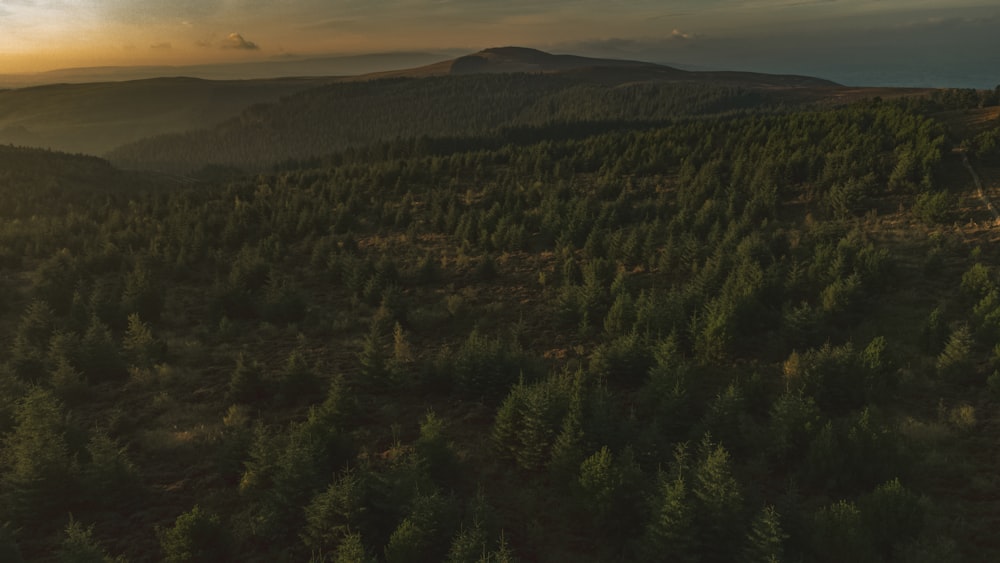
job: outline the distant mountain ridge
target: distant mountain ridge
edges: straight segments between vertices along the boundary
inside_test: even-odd
[[[272,79],[278,77],[316,77],[353,76],[375,72],[426,65],[457,54],[453,51],[432,52],[403,51],[395,52],[332,56],[296,56],[292,55],[261,60],[226,63],[213,63],[186,65],[109,66],[65,68],[26,74],[0,74],[0,88],[19,88],[51,84],[76,84],[112,81],[116,82],[178,76],[214,80],[245,80]]]
[[[400,137],[480,135],[504,127],[535,126],[556,120],[651,120],[748,106],[750,97],[744,92],[724,104],[713,94],[690,90],[686,94],[665,93],[664,88],[728,88],[741,91],[799,91],[804,97],[835,91],[836,83],[816,78],[738,72],[692,71],[646,62],[555,54],[525,47],[495,47],[422,66],[352,76],[218,81],[175,76],[140,80],[48,85],[0,91],[0,143],[110,156],[124,166],[174,169],[213,164],[255,167],[292,158],[302,158]],[[294,67],[264,65],[278,73],[278,68],[315,69],[331,61],[303,59]],[[118,77],[119,68],[89,69]],[[645,85],[645,99],[637,99],[636,85]],[[397,55],[378,55],[380,64]],[[70,76],[55,72],[53,80]],[[205,144],[212,137],[220,144]]]
[[[490,48],[474,53],[420,67],[360,75],[346,80],[357,80],[402,77],[417,78],[434,76],[503,73],[589,73],[599,77],[603,73],[621,77],[628,74],[634,80],[649,80],[707,82],[760,87],[828,87],[839,86],[835,82],[815,77],[792,75],[778,75],[732,71],[690,71],[654,63],[630,60],[594,58],[565,54],[554,54],[531,48],[508,46]]]
[[[562,72],[587,68],[605,68],[609,67],[628,68],[670,68],[652,63],[611,59],[603,59],[561,54],[552,54],[536,49],[510,46],[490,48],[474,53],[420,67],[364,75],[361,77],[389,77],[398,76],[415,77],[453,74],[502,73],[516,72],[539,73]]]
[[[150,137],[118,147],[107,156],[119,166],[188,173],[213,164],[256,171],[287,160],[307,159],[338,151],[397,139],[487,137],[510,128],[548,127],[554,124],[589,122],[618,123],[659,122],[684,116],[715,114],[772,104],[792,90],[805,92],[807,97],[836,90],[838,85],[826,80],[801,76],[782,76],[751,73],[689,71],[647,62],[559,55],[522,47],[497,47],[420,67],[340,78],[325,86],[302,91],[273,104],[256,106],[213,128]]]

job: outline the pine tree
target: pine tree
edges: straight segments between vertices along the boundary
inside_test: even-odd
[[[937,359],[937,366],[939,373],[945,376],[954,378],[967,377],[968,371],[972,370],[971,355],[973,340],[968,325],[962,324],[955,328]]]
[[[918,495],[906,489],[897,478],[879,486],[871,493],[861,498],[859,504],[865,529],[867,530],[882,558],[889,559],[896,545],[916,538],[924,531],[926,510],[925,503]]]
[[[537,469],[543,467],[550,457],[550,449],[555,437],[554,426],[552,418],[553,404],[553,398],[547,386],[536,385],[529,388],[526,395],[521,414],[520,427],[518,434],[518,447],[515,453],[515,458],[520,466],[525,469]]]
[[[748,416],[746,410],[746,401],[741,388],[737,383],[731,383],[710,402],[702,423],[707,432],[719,437],[728,445],[730,449],[739,453],[744,444],[743,433],[747,425]]]
[[[160,318],[164,304],[164,296],[165,290],[161,283],[157,281],[157,276],[148,265],[140,263],[127,275],[121,302],[123,312],[127,314],[137,314],[151,322],[156,322]]]
[[[462,528],[458,534],[454,537],[451,543],[446,563],[477,563],[481,555],[486,552],[487,536],[481,526],[473,526],[466,528]]]
[[[196,505],[192,510],[179,516],[171,528],[159,530],[160,543],[167,563],[212,563],[230,560],[232,548],[228,531],[223,525],[219,516],[206,512]]]
[[[434,562],[441,561],[447,552],[447,539],[450,535],[448,521],[451,517],[450,501],[436,493],[431,494],[419,494],[413,499],[410,514],[406,516],[393,532],[385,549],[385,563],[403,563]]]
[[[780,563],[784,557],[784,550],[783,545],[787,537],[780,525],[780,516],[772,505],[767,505],[754,519],[747,537],[747,543],[744,553],[744,563]]]
[[[410,563],[416,561],[423,561],[422,557],[429,547],[429,540],[430,531],[422,528],[418,522],[411,518],[405,518],[393,532],[385,549],[385,562],[390,563]]]
[[[362,349],[359,354],[359,360],[362,368],[362,372],[366,379],[373,382],[382,381],[388,373],[386,367],[385,354],[383,348],[383,337],[379,322],[373,322],[362,343]]]
[[[828,562],[858,561],[862,562],[877,561],[859,509],[854,503],[842,500],[819,510],[815,515],[812,544],[814,560]]]
[[[86,450],[90,462],[83,467],[83,484],[93,503],[99,506],[110,505],[113,501],[135,497],[139,491],[140,477],[137,469],[128,457],[126,449],[105,433],[97,433],[90,438]]]
[[[307,301],[303,293],[294,283],[291,279],[278,275],[273,271],[268,274],[267,281],[263,289],[263,294],[261,306],[261,316],[269,322],[277,324],[288,324],[300,321],[306,316],[308,308]]]
[[[440,275],[438,264],[431,252],[426,252],[421,260],[415,269],[414,277],[417,282],[421,284],[428,284],[438,279]]]
[[[357,529],[361,522],[366,497],[365,484],[360,473],[356,470],[348,469],[343,472],[322,492],[315,496],[305,509],[306,523],[302,536],[304,543],[314,549],[324,550],[333,548],[339,544],[342,548],[352,535],[352,529]]]
[[[455,384],[459,391],[469,397],[494,401],[505,395],[518,378],[524,366],[523,357],[515,347],[498,338],[491,338],[474,330],[454,356],[452,372]]]
[[[74,498],[75,467],[65,436],[65,427],[63,407],[47,390],[36,388],[21,400],[15,415],[16,426],[13,431],[4,438],[1,460],[5,470],[2,475],[2,506],[6,507],[7,515],[16,518],[18,522],[24,523],[49,516]]]
[[[632,328],[635,318],[635,307],[630,293],[625,291],[617,295],[604,320],[604,332],[610,336],[615,336],[625,334],[628,329]]]
[[[161,358],[161,346],[154,337],[149,326],[141,320],[138,313],[130,313],[127,320],[127,328],[123,340],[123,349],[127,358],[132,365],[141,368],[150,368]]]
[[[18,409],[22,397],[26,395],[30,388],[28,384],[18,377],[10,365],[0,363],[0,431],[5,433],[11,430],[15,424],[15,414]],[[0,464],[3,464],[3,455],[0,453]]]
[[[70,515],[70,520],[64,531],[64,536],[57,554],[58,560],[62,563],[124,563],[124,558],[112,558],[105,552],[93,537],[93,525],[86,527]]]
[[[577,382],[570,398],[569,408],[563,419],[560,431],[553,442],[550,466],[557,475],[568,476],[583,460],[584,453],[583,448],[584,433],[583,428],[583,403],[582,390]]]
[[[37,280],[34,290],[36,296],[50,304],[55,311],[61,314],[67,313],[70,307],[74,290],[80,277],[80,273],[78,267],[79,259],[73,256],[68,249],[63,248],[41,263],[37,269]]]
[[[733,561],[739,546],[739,538],[743,537],[742,524],[743,498],[738,484],[732,474],[731,460],[729,454],[722,445],[713,443],[710,436],[706,434],[699,447],[700,462],[695,470],[692,491],[695,499],[696,520],[700,535],[702,552],[709,561]]]
[[[60,357],[55,368],[50,375],[50,383],[55,394],[63,400],[68,402],[72,402],[84,396],[88,388],[85,380],[80,372],[74,368],[68,360]]]
[[[886,393],[895,382],[891,375],[893,368],[893,363],[887,352],[887,340],[881,336],[876,336],[859,354],[859,360],[865,370],[867,398],[868,402],[873,402],[884,398]]]
[[[459,474],[458,459],[445,435],[445,423],[433,411],[429,411],[420,425],[420,434],[414,444],[415,451],[425,465],[429,474],[434,481],[444,487],[452,485]]]
[[[71,330],[78,332],[83,332],[88,327],[92,311],[90,305],[90,300],[83,289],[78,287],[74,292],[70,309],[68,315],[68,325]]]
[[[402,326],[399,322],[396,322],[393,328],[393,353],[388,366],[388,370],[392,375],[395,380],[400,381],[404,379],[406,373],[413,361],[413,357],[411,348]]]
[[[29,380],[42,378],[44,372],[46,352],[50,341],[55,331],[55,314],[51,307],[44,301],[35,300],[30,303],[22,315],[15,335],[10,357],[11,364],[20,376]]]
[[[517,559],[513,551],[510,547],[502,531],[498,540],[496,549],[491,552],[483,554],[477,563],[515,563]]]
[[[495,528],[496,514],[493,508],[488,504],[480,491],[470,503],[468,510],[471,514],[471,523],[462,526],[458,533],[452,539],[446,561],[448,563],[476,563],[487,553],[490,535]]]
[[[304,338],[300,336],[299,345],[290,352],[283,368],[278,374],[278,382],[279,402],[288,404],[305,402],[309,401],[321,392],[319,381],[313,368],[307,361],[304,345]]]
[[[518,448],[518,434],[526,397],[528,392],[522,380],[509,393],[498,409],[494,421],[492,436],[493,441],[502,456],[506,458],[513,458]]]
[[[109,328],[102,323],[97,317],[93,315],[90,325],[81,342],[80,369],[87,378],[94,382],[114,380],[124,377],[127,373],[126,366],[119,353],[118,347]]]
[[[336,552],[335,563],[374,563],[375,559],[369,555],[364,546],[360,533],[350,533],[341,542]]]
[[[948,327],[944,320],[944,315],[940,307],[936,307],[930,313],[924,323],[923,329],[920,332],[920,340],[925,352],[935,355],[939,354],[944,347],[945,342],[948,337]]]
[[[820,429],[820,413],[812,398],[804,395],[801,391],[792,391],[784,393],[776,399],[770,410],[768,453],[775,459],[786,463],[803,456],[812,438]]]
[[[310,408],[307,420],[291,425],[279,454],[273,458],[272,486],[264,491],[269,496],[276,514],[280,519],[276,524],[286,532],[297,526],[302,513],[301,507],[329,483],[331,473],[342,467],[351,454],[350,445],[329,411],[322,406]]]
[[[578,482],[586,498],[585,504],[588,513],[592,515],[597,526],[602,525],[610,512],[620,485],[613,457],[609,449],[605,446],[581,463]]]
[[[266,391],[266,387],[262,377],[262,368],[256,360],[249,359],[245,353],[241,352],[236,359],[236,365],[230,377],[229,386],[226,396],[226,400],[231,402],[252,404],[264,398]]]
[[[679,563],[698,562],[698,544],[694,520],[694,512],[690,502],[688,486],[683,475],[679,473],[670,477],[662,476],[656,504],[654,508],[652,521],[647,525],[643,543],[643,552],[646,560],[652,561],[661,560],[675,561]]]

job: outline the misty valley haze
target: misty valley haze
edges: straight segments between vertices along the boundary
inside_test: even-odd
[[[968,50],[959,43],[948,45],[955,52],[948,56],[941,52],[916,54],[912,52],[895,55],[855,48],[831,49],[837,56],[811,53],[785,46],[756,53],[734,43],[714,51],[683,51],[663,50],[637,42],[600,41],[566,45],[551,50],[558,53],[572,53],[598,57],[624,58],[694,70],[727,70],[816,76],[849,86],[874,87],[955,88],[992,88],[1000,82],[1000,44],[985,41],[979,49]],[[362,55],[313,57],[286,57],[261,61],[171,66],[119,66],[92,68],[68,68],[28,74],[0,74],[0,88],[16,88],[56,83],[78,83],[131,80],[169,76],[182,76],[216,80],[239,80],[284,77],[328,77],[367,74],[424,65],[450,58],[469,51],[463,48],[448,51],[422,52],[375,53]]]

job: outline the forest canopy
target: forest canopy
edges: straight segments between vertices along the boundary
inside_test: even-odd
[[[782,104],[758,91],[646,85],[611,88],[552,76],[494,75],[363,83],[297,94],[280,105],[256,108],[218,129],[143,141],[112,154],[114,164],[190,171],[210,165],[248,169],[197,179],[123,172],[102,159],[0,146],[0,330],[6,345],[0,366],[0,560],[126,561],[938,561],[989,560],[997,556],[992,536],[992,463],[985,454],[999,387],[1000,287],[994,242],[975,225],[985,209],[952,147],[988,145],[988,137],[956,138],[942,112],[981,105],[956,94],[827,105]],[[976,148],[972,165],[996,173],[988,149]],[[371,106],[395,109],[374,121]]]

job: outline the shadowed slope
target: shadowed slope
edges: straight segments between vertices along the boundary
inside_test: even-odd
[[[207,130],[155,136],[117,148],[108,155],[119,166],[184,172],[215,164],[260,170],[283,160],[309,158],[349,148],[400,138],[484,136],[511,127],[530,127],[569,122],[654,122],[683,116],[713,114],[779,102],[767,90],[793,91],[797,89],[834,90],[835,83],[815,78],[730,72],[691,72],[652,63],[558,55],[521,47],[500,47],[418,68],[339,79],[337,83],[300,93],[273,105],[250,108],[239,117]],[[779,91],[783,101],[790,97]]]
[[[101,154],[116,146],[152,135],[182,131],[214,124],[235,116],[250,105],[276,101],[282,97],[329,81],[329,79],[282,79],[227,81],[213,81],[181,77],[82,84],[55,84],[29,88],[0,91],[0,143],[42,147],[71,152]]]

